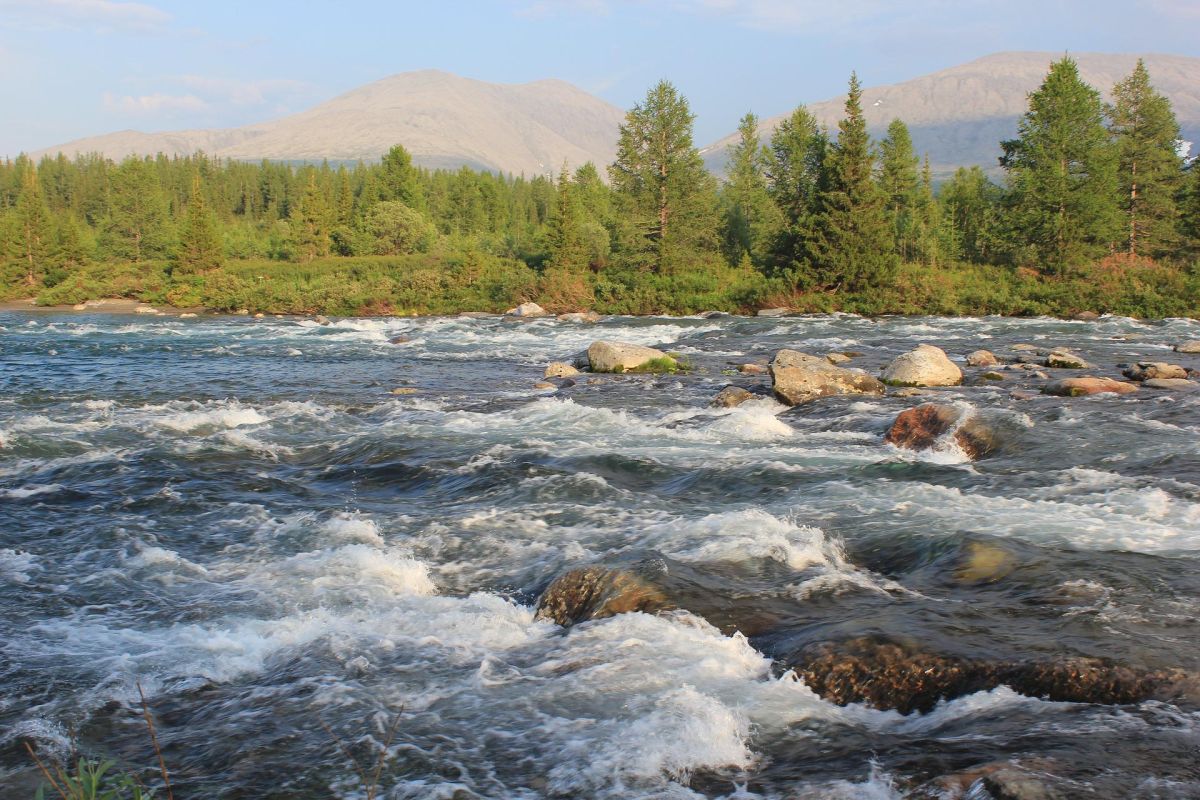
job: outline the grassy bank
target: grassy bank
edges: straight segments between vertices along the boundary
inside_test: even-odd
[[[90,265],[75,271],[37,294],[38,305],[72,304],[107,297],[123,297],[147,302],[224,311],[246,310],[289,314],[374,315],[448,314],[464,311],[500,312],[531,299],[556,312],[589,309],[608,314],[686,314],[709,310],[748,313],[763,307],[785,306],[799,312],[850,312],[863,314],[1032,315],[1069,316],[1084,310],[1137,317],[1200,316],[1200,275],[1151,262],[1114,258],[1060,278],[1018,268],[957,264],[940,267],[906,264],[888,285],[858,292],[792,292],[783,283],[754,272],[719,265],[675,275],[615,270],[565,275],[540,273],[520,261],[471,252],[456,255],[434,254],[319,259],[307,264],[262,260],[235,261],[204,275],[173,276],[165,262]],[[22,296],[23,286],[13,285],[7,296]]]

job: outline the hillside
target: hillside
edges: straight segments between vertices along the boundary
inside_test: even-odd
[[[467,167],[530,175],[556,172],[564,161],[577,166],[590,160],[602,166],[614,159],[617,128],[625,112],[567,83],[551,79],[516,85],[492,84],[433,70],[398,74],[351,91],[304,112],[265,123],[225,130],[198,130],[151,134],[127,131],[82,139],[46,149],[39,154],[102,152],[116,160],[132,153],[190,154],[200,149],[213,156],[243,160],[374,160],[399,142],[413,154],[416,163],[429,167]]]
[[[1035,52],[1012,52],[991,55],[968,63],[897,84],[866,88],[863,94],[864,113],[874,136],[882,136],[892,119],[901,117],[909,126],[917,152],[929,154],[935,174],[946,175],[959,166],[977,164],[996,171],[1000,140],[1014,137],[1019,117],[1026,109],[1027,94],[1039,86],[1051,63],[1062,54]],[[1200,58],[1165,55],[1143,55],[1155,86],[1171,99],[1186,140],[1200,142]],[[1084,80],[1107,94],[1113,85],[1133,71],[1138,55],[1073,54]],[[833,131],[843,114],[844,96],[807,105],[820,122]],[[721,171],[727,159],[727,149],[737,138],[732,134],[703,149],[706,162],[713,170]],[[786,113],[764,120],[759,131],[765,141]]]

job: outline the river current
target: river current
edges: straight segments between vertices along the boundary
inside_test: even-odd
[[[138,684],[146,694],[178,798],[362,798],[366,794],[335,737],[369,766],[396,721],[379,780],[382,798],[991,798],[982,784],[946,778],[998,761],[1016,764],[1062,798],[1200,798],[1200,712],[1184,699],[1119,704],[1045,701],[998,685],[907,714],[824,701],[788,668],[788,652],[829,636],[880,635],[938,653],[997,659],[1097,658],[1140,669],[1200,670],[1200,393],[1143,389],[1129,396],[1046,397],[1033,371],[1004,371],[1005,377],[926,393],[988,417],[1002,434],[999,452],[973,463],[951,444],[918,454],[883,443],[895,415],[928,397],[835,397],[788,409],[765,397],[726,411],[707,406],[723,385],[769,386],[769,378],[727,374],[734,364],[767,360],[777,350],[857,352],[851,364],[872,371],[920,343],[938,344],[957,360],[979,347],[1012,357],[1014,344],[1072,347],[1111,377],[1119,364],[1146,359],[1200,368],[1200,356],[1171,353],[1171,344],[1200,337],[1196,321],[803,317],[769,318],[609,318],[597,324],[487,317],[334,320],[0,313],[0,785],[3,797],[31,797],[39,781],[23,743],[57,759],[79,751],[113,758],[154,783],[156,761],[139,711]],[[538,594],[566,569],[648,552],[703,574],[719,609],[747,610],[750,625],[695,611],[623,614],[566,628],[533,618]],[[636,342],[680,353],[695,367],[688,375],[581,376],[567,389],[533,389],[548,361],[570,359],[596,339]],[[971,552],[1000,554],[971,575]]]

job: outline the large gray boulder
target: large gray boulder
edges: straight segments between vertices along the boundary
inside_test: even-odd
[[[886,389],[879,380],[859,370],[843,368],[832,364],[824,358],[785,349],[778,352],[770,366],[775,396],[783,403],[793,406],[819,398],[838,395],[868,394],[883,395]]]
[[[961,369],[950,360],[942,349],[931,345],[921,344],[916,349],[899,356],[883,369],[881,378],[884,383],[900,386],[952,386],[961,384],[963,376]]]
[[[652,348],[630,343],[598,340],[592,343],[587,350],[587,357],[591,371],[599,373],[619,373],[646,369],[652,362],[657,365],[675,364],[675,360],[662,351]]]

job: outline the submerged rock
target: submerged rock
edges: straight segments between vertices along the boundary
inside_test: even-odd
[[[317,315],[314,320],[318,325],[327,326],[331,324],[330,320],[326,317],[322,315]]]
[[[1063,379],[1049,384],[1042,389],[1043,393],[1056,396],[1073,397],[1104,393],[1129,394],[1137,391],[1137,385],[1104,377],[1084,376],[1082,377]]]
[[[1197,388],[1197,384],[1190,380],[1182,378],[1154,378],[1143,381],[1142,386],[1149,388],[1163,390],[1179,390],[1190,391]]]
[[[1128,378],[1135,381],[1143,381],[1155,379],[1187,379],[1188,373],[1184,367],[1163,362],[1154,362],[1142,361],[1124,370],[1123,374]]]
[[[586,352],[591,371],[601,373],[619,373],[644,369],[651,361],[664,365],[675,365],[676,361],[661,350],[630,343],[612,342],[600,340],[591,344]]]
[[[850,361],[852,359],[843,353],[837,352],[833,352],[826,354],[825,358],[832,364],[839,365]]]
[[[950,360],[942,349],[928,344],[921,344],[915,349],[899,356],[886,366],[881,374],[882,381],[890,385],[918,387],[923,386],[952,386],[961,384],[963,375],[961,369]]]
[[[824,358],[785,349],[778,352],[770,365],[774,394],[781,402],[793,406],[819,398],[838,395],[870,394],[883,395],[886,389],[880,381],[862,371],[835,366]]]
[[[397,345],[411,343],[412,341],[411,337],[404,335],[399,335],[392,337],[388,340],[390,344]]]
[[[733,408],[755,397],[755,395],[743,388],[735,386],[725,386],[713,399],[709,406],[721,408]]]
[[[545,369],[543,377],[550,378],[563,378],[575,376],[580,374],[579,370],[571,364],[564,362],[551,362]]]
[[[741,374],[748,375],[763,375],[769,372],[768,366],[754,363],[746,363],[739,365],[738,370]]]
[[[1092,365],[1078,355],[1063,349],[1055,349],[1048,354],[1045,360],[1044,365],[1051,368],[1068,369],[1085,369],[1092,368]]]
[[[1020,661],[1012,662],[973,660],[922,652],[895,643],[868,637],[861,637],[839,642],[825,642],[808,646],[789,664],[815,693],[836,704],[863,703],[881,710],[896,710],[903,714],[931,711],[939,702],[1005,685],[1020,694],[1053,701],[1110,704],[1129,704],[1151,699],[1172,700],[1195,693],[1194,681],[1181,670],[1139,670],[1091,658],[1073,657],[1052,661]]]
[[[968,366],[975,367],[986,367],[995,366],[1000,363],[997,357],[990,351],[981,349],[974,351],[966,356],[966,362]]]
[[[789,313],[790,309],[783,307],[777,307],[775,308],[766,308],[757,310],[756,316],[761,317],[780,317]]]
[[[592,566],[570,570],[554,580],[539,598],[534,619],[552,621],[565,627],[583,622],[635,611],[653,613],[675,607],[663,592],[654,585],[654,579],[666,574],[666,565],[647,562],[623,568]]]
[[[962,409],[949,405],[928,403],[901,412],[885,436],[885,442],[896,446],[918,451],[933,448],[941,438],[952,431],[954,440],[970,459],[975,460],[992,452],[996,446],[994,432],[973,415],[969,415]]]

